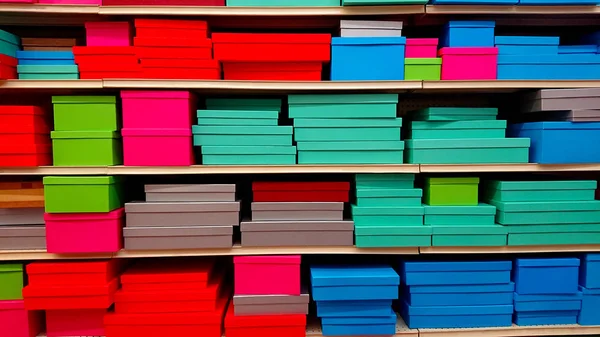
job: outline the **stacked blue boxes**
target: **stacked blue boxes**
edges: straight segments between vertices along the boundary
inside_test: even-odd
[[[512,262],[508,261],[482,261],[480,262],[405,262],[401,263],[402,293],[402,299],[398,302],[399,311],[410,328],[467,328],[512,326],[514,284],[511,281]]]
[[[521,326],[532,325],[565,324],[576,324],[582,303],[582,294],[579,290],[578,282],[580,261],[576,258],[546,258],[542,259],[528,258],[520,258],[515,260],[515,271],[514,275],[515,291],[514,303],[515,309],[514,323]]]
[[[600,325],[600,254],[585,254],[580,260],[580,277],[579,275],[580,290],[583,296],[581,310],[578,319],[578,323],[581,325]]]
[[[406,37],[396,36],[390,36],[388,37],[332,37],[332,43],[331,66],[331,80],[404,80],[406,41]]]
[[[64,79],[78,79],[79,75],[78,66],[75,64],[73,52],[63,51],[17,51],[18,64],[17,69],[19,79],[53,79],[57,80]]]
[[[279,116],[282,103],[280,99],[208,99],[206,103],[207,109],[197,111],[198,124],[192,127],[194,146],[200,146],[203,164],[214,165],[283,165],[296,163],[296,148],[292,143],[293,126],[278,125]]]
[[[352,206],[352,214],[355,225],[355,242],[357,247],[404,247],[431,246],[431,239],[432,231],[431,227],[425,226],[423,221],[424,211],[422,203],[423,190],[414,187],[415,174],[356,174],[356,204]]]
[[[289,95],[289,117],[293,119],[294,129],[294,136],[298,149],[298,164],[403,164],[404,143],[401,139],[402,119],[397,117],[398,94],[363,94],[361,95]]]
[[[370,265],[366,266],[310,266],[311,293],[317,309],[317,316],[321,318],[323,336],[380,335],[394,335],[397,317],[392,308],[392,301],[398,298],[398,288],[400,281],[398,274],[390,266],[378,265]]]
[[[600,79],[600,55],[588,52],[592,49],[588,46],[559,46],[559,37],[535,36],[495,36],[495,43],[499,50],[497,79],[502,80],[533,80]]]
[[[473,164],[496,163],[528,163],[530,142],[529,138],[505,138],[506,121],[496,119],[498,111],[496,108],[465,108],[433,107],[417,111],[412,115],[413,119],[409,126],[409,134],[406,142],[406,162],[418,164]]]
[[[600,243],[600,201],[594,199],[597,182],[590,180],[549,180],[527,181],[501,181],[491,180],[484,183],[484,201],[497,207],[496,222],[508,228],[508,245],[546,245],[569,244],[593,244]]]

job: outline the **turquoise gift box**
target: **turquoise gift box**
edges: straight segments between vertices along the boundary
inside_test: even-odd
[[[431,246],[432,234],[432,228],[429,226],[419,226],[355,226],[355,245],[360,248],[377,247],[424,247]]]
[[[498,108],[476,108],[454,107],[431,107],[429,108],[423,109],[416,111],[411,114],[413,120],[420,121],[467,121],[471,120],[475,121],[488,120],[496,120],[498,113]]]
[[[497,207],[496,222],[503,225],[523,225],[546,224],[574,224],[597,223],[600,218],[600,201],[596,200],[588,201],[563,201],[541,202],[504,202],[493,200],[487,202]]]
[[[293,130],[292,126],[204,126],[192,125],[193,141],[195,146],[233,146],[237,145],[254,146],[273,146],[277,145],[284,146],[291,146]]]
[[[477,226],[491,226],[495,224],[496,207],[488,204],[480,203],[476,206],[434,206],[424,205],[424,225],[441,226],[451,226],[462,225],[466,226],[470,225]]]
[[[424,207],[420,206],[414,207],[365,207],[354,205],[352,205],[352,216],[356,226],[414,226],[423,225]]]
[[[414,188],[415,174],[355,174],[356,189],[366,189],[410,189]]]
[[[406,147],[405,160],[408,163],[419,164],[478,164],[501,163],[527,163],[529,159],[530,138],[473,138],[471,139],[426,139],[406,140]]]
[[[475,121],[414,121],[410,124],[408,139],[453,139],[476,138],[504,138],[506,135],[507,122],[503,120],[479,120]]]
[[[597,182],[592,180],[564,180],[550,181],[546,180],[538,181],[504,181],[493,180],[484,182],[484,198],[503,202],[550,201],[561,201],[594,200],[597,186]]]
[[[505,246],[507,243],[508,228],[500,225],[453,225],[451,226],[432,226],[432,246]]]
[[[380,118],[396,118],[397,112],[398,94],[358,94],[356,95],[288,95],[289,113],[289,117],[295,119],[311,118],[314,119],[365,118],[369,119]]]
[[[357,202],[357,206],[362,207],[402,207],[406,206],[413,207],[418,207],[422,205],[423,190],[415,188],[407,189],[391,189],[387,188],[383,189],[361,189],[357,188],[356,192]]]

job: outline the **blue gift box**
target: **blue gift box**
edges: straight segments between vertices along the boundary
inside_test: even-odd
[[[389,315],[390,309],[392,305],[392,300],[373,300],[351,301],[346,301],[343,300],[339,301],[316,301],[317,315],[319,317],[376,317]]]
[[[521,5],[594,5],[598,4],[598,0],[520,0],[519,3]]]
[[[61,51],[17,51],[16,55],[18,59],[18,64],[21,65],[75,65],[74,56],[73,52]]]
[[[576,324],[579,311],[540,311],[536,312],[519,312],[515,313],[514,318],[514,323],[520,326],[543,325],[572,324]]]
[[[539,55],[498,55],[498,65],[497,78],[500,80],[591,80],[600,79],[600,55],[596,54],[573,54]]]
[[[514,306],[515,312],[529,312],[552,311],[576,311],[581,309],[582,295],[581,291],[576,293],[568,294],[550,294],[528,295],[524,295],[517,293],[514,294]]]
[[[389,307],[387,316],[375,317],[352,317],[322,318],[322,331],[324,336],[344,336],[387,335],[395,335],[397,316]]]
[[[589,289],[584,287],[580,287],[580,291],[583,293],[582,300],[581,310],[578,317],[578,323],[581,325],[600,325],[600,289]]]
[[[585,254],[581,259],[580,267],[579,284],[585,288],[590,289],[600,289],[600,254]]]
[[[508,305],[513,304],[514,290],[514,282],[506,284],[461,285],[453,286],[411,286],[403,287],[404,297],[409,305],[414,306],[448,306],[452,305],[463,306],[496,305]]]
[[[431,0],[428,4],[441,5],[447,4],[450,5],[516,5],[518,2],[518,0]]]
[[[546,258],[542,259],[528,258],[520,258],[515,260],[515,271],[514,275],[515,289],[516,293],[521,295],[534,294],[572,294],[578,292],[578,282],[580,261],[576,258]]]
[[[319,266],[311,267],[311,274],[312,294],[313,300],[318,301],[355,300],[390,300],[398,298],[398,287],[400,279],[397,273],[390,266],[375,266]]]
[[[596,45],[563,45],[558,47],[558,53],[561,54],[596,54],[597,52],[598,46]]]
[[[442,47],[494,47],[494,35],[495,21],[450,21],[444,28],[440,42]]]
[[[512,326],[513,305],[467,306],[426,306],[422,307],[409,305],[402,301],[400,311],[404,320],[411,329],[420,328],[464,328],[493,327]]]
[[[559,122],[535,122],[510,125],[508,129],[508,133],[510,137],[526,137],[531,139],[530,154],[530,162],[545,164],[589,163],[600,163],[600,146],[596,146],[600,143],[600,122],[576,122],[563,121]]]
[[[539,36],[495,36],[495,44],[498,49],[500,55],[520,55],[543,54],[557,54],[559,50],[559,37]]]
[[[331,80],[404,80],[404,65],[406,41],[406,37],[333,37],[332,42],[331,69]]]
[[[486,261],[484,262],[403,262],[400,267],[403,281],[407,286],[420,285],[459,285],[494,284],[509,284],[512,265],[510,261]]]

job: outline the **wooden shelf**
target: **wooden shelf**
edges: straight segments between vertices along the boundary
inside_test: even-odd
[[[0,261],[5,261],[48,260],[56,260],[79,259],[99,259],[110,258],[114,255],[112,253],[92,254],[58,254],[48,253],[43,250],[0,250]]]
[[[512,14],[535,15],[566,15],[571,14],[575,15],[594,14],[600,14],[600,7],[594,5],[586,6],[517,6],[473,5],[427,5],[425,9],[427,14]]]
[[[2,3],[0,6],[0,12],[9,13],[52,13],[61,14],[59,13],[68,14],[99,14],[99,6],[95,5],[54,5],[32,4],[18,4]]]
[[[420,164],[420,173],[453,173],[498,172],[559,172],[582,171],[600,171],[600,164],[575,164],[549,165],[529,163],[531,164],[485,164],[481,165],[475,164],[447,165],[441,164]]]
[[[512,327],[496,328],[457,329],[419,329],[419,337],[498,337],[537,336],[564,336],[587,335],[596,335],[600,334],[600,326],[561,325],[525,326],[519,326],[513,325]]]
[[[577,88],[593,88],[600,87],[600,81],[592,80],[587,81],[575,80],[565,80],[549,81],[535,80],[501,80],[479,81],[464,81],[458,80],[456,81],[423,81],[423,85],[422,89],[425,91],[472,91],[493,92],[512,91],[528,89],[554,89]]]
[[[509,246],[487,247],[419,247],[420,254],[497,254],[526,253],[541,253],[564,252],[596,252],[600,251],[600,245],[542,245],[538,246]]]
[[[0,89],[51,89],[55,90],[66,89],[103,89],[103,84],[102,80],[5,80],[0,82]]]
[[[109,174],[108,167],[66,167],[42,166],[44,167],[20,168],[0,168],[0,175],[7,175],[11,176],[18,175],[28,176],[49,175],[105,175]]]

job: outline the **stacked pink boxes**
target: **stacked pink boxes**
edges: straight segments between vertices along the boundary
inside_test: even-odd
[[[438,38],[407,38],[406,42],[405,61],[405,80],[440,80],[441,74],[441,66],[442,62],[441,58],[436,58],[437,54]]]
[[[186,166],[193,165],[194,161],[192,146],[192,112],[196,106],[195,96],[187,91],[121,91],[122,102],[123,124],[122,134],[123,138],[124,166]]]

